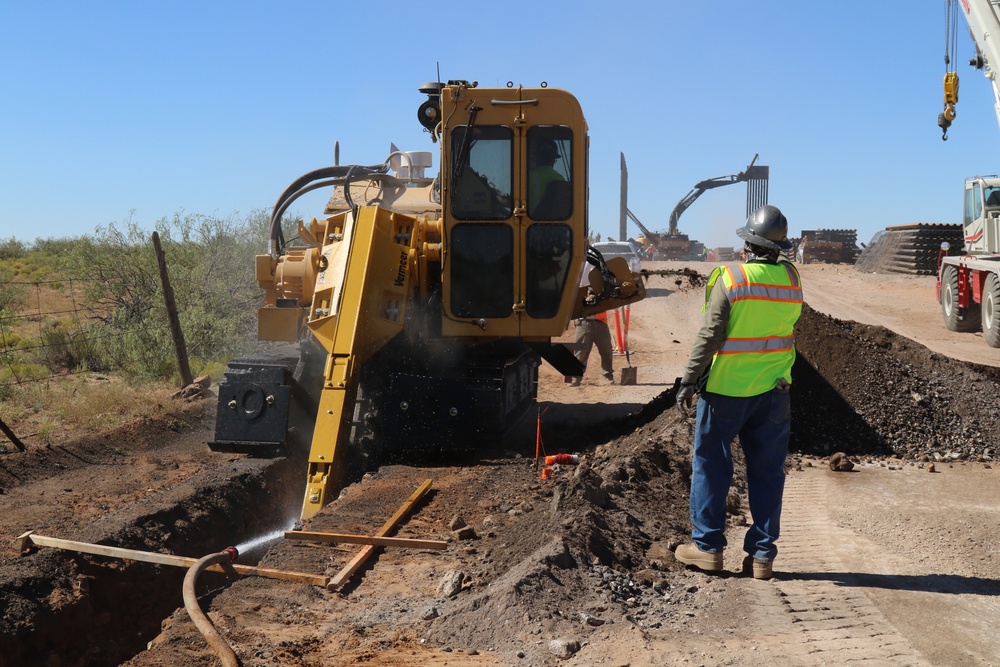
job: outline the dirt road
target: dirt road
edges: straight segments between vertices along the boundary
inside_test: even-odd
[[[683,366],[699,321],[703,287],[671,276],[650,278],[648,299],[631,308],[629,339],[638,385],[607,387],[592,366],[578,389],[544,366],[539,389],[543,443],[547,452],[570,451],[584,455],[579,466],[555,466],[552,480],[541,480],[531,458],[536,441],[532,423],[516,451],[431,467],[387,467],[371,475],[312,521],[309,529],[371,534],[424,479],[433,479],[433,492],[400,529],[399,536],[449,541],[446,551],[387,549],[345,587],[336,591],[252,577],[233,583],[209,578],[203,603],[246,667],[273,665],[629,665],[994,665],[999,654],[1000,504],[994,422],[950,401],[948,375],[959,374],[995,402],[998,378],[942,357],[1000,368],[1000,355],[978,336],[945,332],[933,294],[933,277],[879,276],[881,286],[847,266],[802,266],[807,304],[833,318],[886,326],[926,345],[934,354],[874,329],[822,319],[810,331],[829,331],[829,346],[845,345],[837,355],[810,349],[828,394],[811,393],[803,375],[801,396],[847,394],[904,399],[896,411],[911,415],[906,429],[884,414],[862,415],[881,438],[905,444],[906,459],[858,455],[853,473],[833,473],[820,456],[796,456],[789,472],[776,579],[765,583],[736,575],[741,554],[728,550],[725,576],[709,576],[679,567],[669,551],[688,531],[686,504],[690,426],[670,408],[670,389]],[[5,491],[0,528],[12,537],[29,528],[53,536],[197,556],[284,525],[297,513],[304,472],[292,462],[271,463],[207,453],[212,419],[195,408],[171,424],[150,424],[115,437],[0,461],[0,485]],[[180,606],[180,578],[160,567],[45,551],[19,558],[9,547],[0,554],[0,667],[35,664],[160,666],[218,664]],[[278,542],[261,565],[333,576],[356,554],[356,548]],[[811,443],[827,431],[848,450],[852,424],[823,399],[797,427]],[[739,543],[746,509],[733,504],[731,542]],[[845,406],[861,414],[869,403],[897,404],[876,398]],[[472,527],[473,537],[452,530],[460,522]],[[939,440],[928,434],[936,429],[952,434]]]
[[[605,649],[606,662],[582,660],[571,664],[656,665],[665,664],[800,665],[887,664],[910,665],[1000,665],[1000,603],[1000,554],[994,545],[1000,535],[1000,488],[990,463],[937,463],[934,474],[923,463],[888,459],[862,464],[850,473],[834,473],[816,458],[790,473],[786,489],[779,573],[770,584],[731,576],[719,581],[704,577],[717,604],[695,612],[686,631],[667,640],[631,636],[621,646]],[[806,302],[815,310],[836,318],[885,327],[950,358],[1000,368],[1000,351],[985,344],[980,334],[959,334],[945,330],[935,296],[933,276],[869,275],[838,265],[806,265],[801,267]],[[697,323],[700,290],[673,291],[670,279],[652,278],[652,300],[635,305],[633,333],[639,379],[663,384],[681,373]],[[684,304],[655,315],[648,312],[674,299]],[[742,553],[727,555],[727,569],[738,571]],[[644,359],[645,345],[659,345],[656,361]],[[669,298],[658,302],[662,283],[668,283]],[[568,391],[558,387],[558,400],[565,400]],[[653,266],[677,268],[673,262]]]

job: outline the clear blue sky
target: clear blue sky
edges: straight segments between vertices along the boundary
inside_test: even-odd
[[[467,2],[175,2],[4,2],[0,9],[0,238],[78,237],[131,215],[145,228],[178,212],[223,216],[269,207],[288,184],[306,171],[333,163],[333,142],[340,140],[341,163],[379,163],[392,141],[405,150],[436,150],[417,122],[418,86],[437,77],[476,80],[482,85],[546,83],[575,93],[587,115],[591,138],[590,222],[593,232],[618,237],[619,153],[625,153],[630,175],[629,207],[652,230],[666,230],[670,210],[699,180],[738,173],[759,152],[759,163],[770,166],[770,202],[785,210],[794,237],[803,229],[856,229],[862,243],[885,226],[919,222],[959,222],[964,177],[1000,171],[1000,137],[988,82],[966,64],[974,49],[963,22],[959,35],[960,102],[949,142],[942,142],[935,120],[942,107],[945,1],[807,2],[800,0],[693,2]],[[704,193],[682,216],[679,229],[712,247],[739,244],[733,232],[744,220],[746,187],[740,183]],[[325,194],[297,201],[296,213],[320,216]]]

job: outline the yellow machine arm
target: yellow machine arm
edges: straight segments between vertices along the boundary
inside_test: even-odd
[[[321,265],[326,267],[318,275],[308,326],[328,354],[308,463],[308,475],[302,518],[310,517],[326,504],[328,492],[339,490],[345,469],[352,408],[361,364],[404,330],[410,286],[416,272],[418,247],[436,244],[437,225],[374,206],[359,207],[356,222],[348,212],[328,219],[318,238],[337,239],[323,246]]]

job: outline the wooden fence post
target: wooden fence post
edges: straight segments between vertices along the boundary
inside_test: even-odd
[[[179,320],[173,291],[170,283],[164,254],[159,239],[158,232],[154,231],[152,235],[152,241],[155,249],[159,271],[171,332],[173,338],[182,387],[192,384],[193,378],[191,373],[184,339]]]
[[[26,451],[24,444],[20,441],[12,430],[0,419],[0,430],[14,445],[18,450],[23,452]]]

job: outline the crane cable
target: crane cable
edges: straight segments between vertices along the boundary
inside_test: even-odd
[[[943,81],[944,95],[944,110],[938,115],[938,125],[942,130],[942,141],[948,141],[947,131],[956,116],[955,105],[958,101],[959,80],[958,73],[951,68],[957,57],[958,4],[952,0],[946,0],[945,21],[946,25],[945,38],[945,52],[944,56],[945,72]]]

